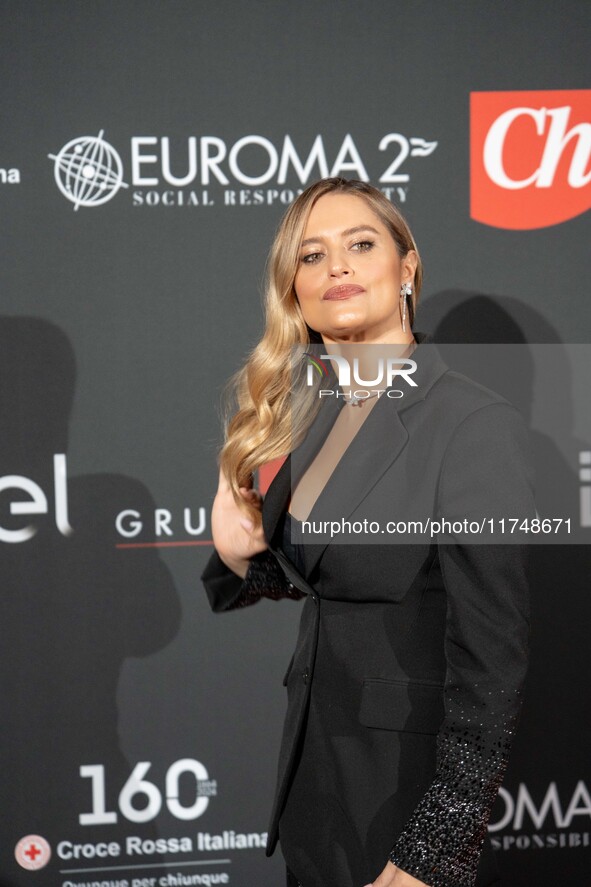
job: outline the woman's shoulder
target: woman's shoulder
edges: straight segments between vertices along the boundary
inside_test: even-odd
[[[452,399],[470,411],[493,404],[501,404],[512,406],[511,402],[498,392],[480,383],[468,376],[449,368],[441,377],[437,387],[439,396],[448,399]]]
[[[450,436],[461,427],[477,429],[482,428],[489,429],[486,433],[495,437],[505,428],[513,428],[524,425],[524,421],[519,409],[504,396],[490,388],[455,370],[447,369],[431,388],[423,402],[424,411],[422,427],[426,421],[432,429],[439,428],[445,435],[445,428]]]
[[[456,371],[447,364],[445,349],[441,352],[439,347],[429,334],[415,333],[416,341],[424,347],[417,352],[417,356],[423,350],[428,368],[427,375],[431,377],[430,381],[435,383],[429,385],[427,395],[424,399],[431,407],[442,406],[455,415],[467,414],[493,404],[512,406],[511,402],[498,392],[463,373]]]

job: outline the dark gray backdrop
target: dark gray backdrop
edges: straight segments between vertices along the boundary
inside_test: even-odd
[[[302,183],[291,166],[285,183],[247,184],[268,165],[267,149],[252,143],[238,153],[238,176],[225,158],[219,165],[229,181],[171,185],[162,180],[162,138],[169,138],[172,173],[186,175],[188,139],[218,138],[228,149],[247,136],[263,137],[280,153],[287,135],[303,160],[320,134],[330,172],[348,133],[374,185],[407,138],[438,144],[423,156],[408,156],[397,172],[409,176],[401,208],[411,223],[427,267],[417,329],[436,330],[442,340],[589,343],[589,214],[527,231],[490,227],[470,219],[470,93],[588,88],[589,6],[584,2],[270,2],[5,2],[1,4],[1,72],[0,200],[2,225],[0,389],[3,409],[0,478],[15,475],[37,483],[37,493],[18,480],[0,493],[0,528],[37,528],[26,542],[3,542],[3,746],[0,860],[1,887],[125,882],[175,875],[244,887],[282,884],[281,855],[266,861],[262,848],[241,849],[235,836],[266,831],[284,703],[281,679],[297,629],[298,604],[269,602],[219,618],[209,612],[198,577],[211,550],[210,540],[209,512],[217,481],[218,401],[222,384],[261,335],[261,275],[273,232],[292,193],[323,173],[316,165]],[[587,788],[589,707],[586,685],[589,557],[581,546],[537,552],[531,687],[511,765],[491,825],[507,885],[588,884],[591,804]],[[102,133],[121,160],[124,186],[103,204],[75,207],[57,188],[53,159],[71,140]],[[92,811],[91,776],[81,777],[80,766],[104,767],[105,807],[118,821],[84,826],[79,817]],[[53,854],[48,866],[31,872],[14,862],[16,842],[32,834],[47,839]],[[185,759],[200,762],[200,791],[214,793],[201,816],[184,820],[174,813],[196,801],[195,765],[180,764],[180,802],[167,771]],[[163,797],[160,813],[138,823],[146,796],[118,797],[139,762],[155,805]],[[66,454],[68,516],[55,515],[54,454]],[[139,170],[158,185],[133,184],[132,139],[156,138],[139,150],[159,157]],[[48,513],[11,515],[9,503],[46,495]],[[117,531],[116,516],[127,509],[139,513],[144,526],[135,537]],[[186,851],[177,845],[125,844],[130,836],[146,841],[187,837]],[[154,509],[168,509],[171,535],[154,530]],[[199,534],[183,528],[185,508],[195,531],[202,508],[206,524]],[[380,140],[393,132],[403,139],[379,150]],[[560,471],[577,478],[577,457]],[[91,156],[89,180],[99,174]]]

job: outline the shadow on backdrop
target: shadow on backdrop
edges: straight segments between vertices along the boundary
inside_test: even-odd
[[[96,859],[66,861],[56,859],[56,843],[61,840],[88,842],[120,840],[126,825],[120,814],[118,825],[80,826],[78,815],[92,811],[91,779],[79,776],[80,765],[102,764],[106,773],[106,811],[117,811],[118,794],[132,770],[120,747],[116,693],[125,658],[148,656],[169,644],[178,632],[181,606],[170,573],[155,551],[135,557],[134,552],[116,549],[115,515],[130,503],[141,510],[155,507],[147,488],[134,479],[118,474],[91,474],[58,481],[56,496],[54,455],[67,453],[68,421],[74,394],[76,374],[74,352],[65,334],[53,324],[35,317],[0,317],[0,402],[4,419],[0,445],[0,478],[17,475],[37,485],[30,494],[18,479],[0,492],[0,527],[4,535],[30,526],[30,538],[23,541],[1,541],[0,575],[3,605],[1,656],[3,717],[1,774],[3,779],[0,841],[3,848],[0,876],[1,887],[21,887],[40,874],[23,870],[14,862],[13,849],[20,837],[33,833],[46,837],[53,849],[52,861],[40,877],[58,883],[57,869],[92,867],[110,862]],[[11,514],[11,503],[32,501],[47,499],[47,513]],[[134,827],[130,833],[156,838],[154,823]]]

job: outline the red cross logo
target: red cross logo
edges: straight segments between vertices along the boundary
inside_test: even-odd
[[[29,870],[37,870],[44,867],[49,861],[51,857],[51,849],[49,843],[42,837],[38,835],[29,835],[22,838],[15,847],[15,857],[20,866]]]

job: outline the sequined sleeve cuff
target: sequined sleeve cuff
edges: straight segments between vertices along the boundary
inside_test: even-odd
[[[478,863],[486,833],[491,810],[506,769],[510,747],[521,703],[521,692],[517,690],[501,700],[490,701],[498,694],[491,690],[485,690],[480,702],[463,699],[457,687],[457,693],[449,703],[448,716],[438,735],[437,748],[437,774],[397,841],[390,855],[390,861],[431,887],[474,887]]]
[[[298,600],[305,596],[302,592],[298,591],[287,579],[276,558],[270,550],[266,549],[251,558],[248,570],[244,579],[231,571],[221,559],[215,549],[201,577],[212,608],[216,613],[255,604],[264,597],[276,600],[287,598]]]

